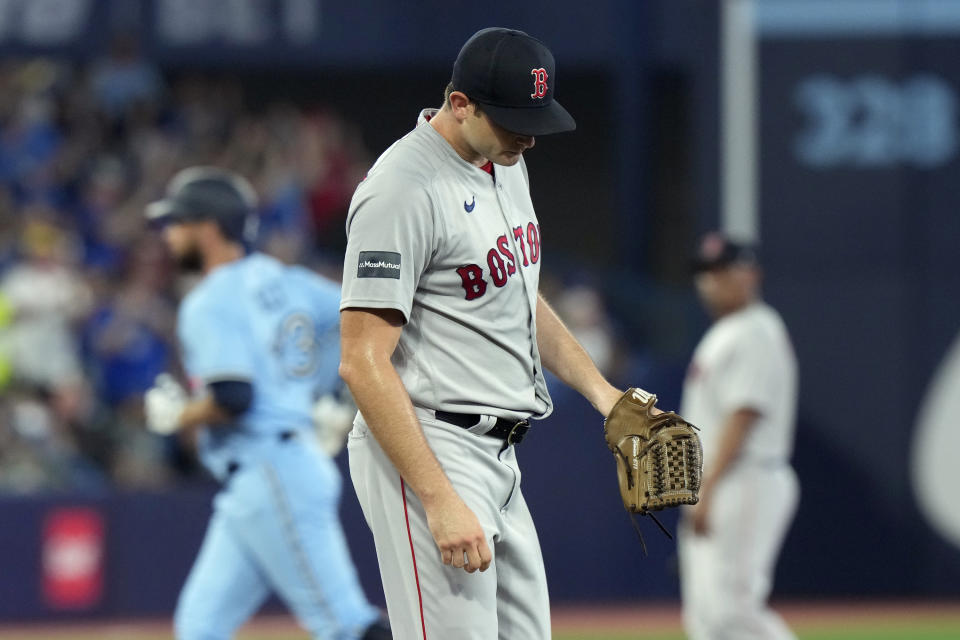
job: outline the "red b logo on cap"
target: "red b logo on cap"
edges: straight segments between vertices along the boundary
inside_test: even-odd
[[[544,68],[536,68],[531,70],[531,73],[534,77],[534,93],[531,94],[531,98],[543,99],[545,97],[547,90],[547,82],[548,74]]]

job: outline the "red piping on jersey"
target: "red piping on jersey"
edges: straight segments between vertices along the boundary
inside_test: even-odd
[[[423,610],[423,602],[418,573],[416,559],[410,526],[404,482],[401,477],[401,491],[403,498],[404,510],[407,530],[417,589],[423,635],[423,640],[426,640],[425,621]]]

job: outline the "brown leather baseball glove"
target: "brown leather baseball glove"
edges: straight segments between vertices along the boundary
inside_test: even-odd
[[[630,514],[650,515],[667,536],[672,537],[651,513],[672,506],[697,504],[702,472],[702,447],[695,427],[673,412],[652,413],[657,397],[637,388],[630,388],[621,397],[610,412],[604,423],[605,439],[616,460],[621,496],[625,507]]]

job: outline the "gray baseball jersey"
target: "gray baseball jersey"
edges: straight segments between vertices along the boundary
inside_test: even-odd
[[[755,409],[759,415],[744,444],[741,456],[754,462],[787,464],[793,448],[798,389],[796,360],[787,330],[779,314],[766,303],[756,302],[715,322],[697,346],[684,383],[680,414],[700,427],[706,470],[712,467],[724,423],[731,413],[742,408]]]
[[[544,566],[535,528],[523,497],[514,447],[485,435],[495,418],[546,417],[552,406],[541,371],[535,320],[541,251],[539,228],[530,198],[525,165],[495,166],[491,174],[464,161],[426,119],[433,112],[423,111],[416,128],[382,155],[355,193],[347,223],[348,238],[341,308],[390,308],[399,310],[407,321],[392,360],[414,404],[424,435],[458,495],[478,518],[494,558],[489,571],[470,574],[442,563],[420,499],[407,487],[359,414],[349,440],[351,478],[375,541],[388,611],[396,638],[483,640],[505,636],[541,640],[550,638],[550,610]],[[469,430],[436,419],[434,410],[480,415],[480,422]]]
[[[347,221],[347,244],[341,308],[389,308],[401,311],[407,322],[392,360],[415,406],[437,410],[511,418],[548,416],[552,408],[537,349],[535,316],[541,252],[540,230],[530,197],[525,164],[495,167],[493,176],[462,159],[427,121],[436,110],[422,111],[416,128],[382,154],[354,195]]]

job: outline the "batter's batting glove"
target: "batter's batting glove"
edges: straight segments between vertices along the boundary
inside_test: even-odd
[[[338,398],[330,393],[319,398],[314,405],[312,411],[312,417],[320,446],[330,457],[336,456],[343,448],[357,412],[357,408],[347,394],[347,398]]]
[[[169,374],[164,373],[157,376],[154,386],[146,392],[144,399],[147,426],[150,431],[161,435],[169,435],[178,430],[180,416],[187,402],[187,394],[181,385]]]

